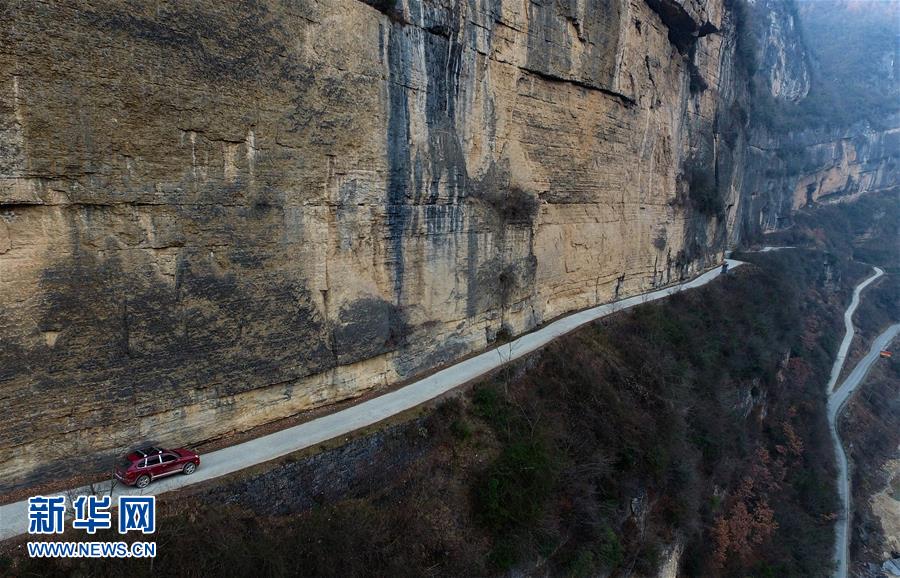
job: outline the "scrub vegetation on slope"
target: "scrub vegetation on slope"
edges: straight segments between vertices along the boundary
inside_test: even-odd
[[[313,456],[289,458],[272,467],[238,475],[165,506],[158,524],[159,555],[151,567],[146,561],[36,561],[5,557],[4,562],[22,573],[54,571],[63,574],[114,575],[189,574],[198,567],[220,575],[488,575],[511,569],[546,569],[555,575],[587,575],[597,572],[653,574],[677,543],[683,546],[681,568],[687,575],[816,575],[828,573],[820,561],[829,558],[836,505],[822,389],[849,289],[866,271],[818,252],[790,251],[748,257],[756,263],[735,271],[719,283],[638,308],[577,331],[426,414]]]

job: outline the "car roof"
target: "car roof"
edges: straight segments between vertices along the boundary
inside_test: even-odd
[[[159,447],[155,446],[148,446],[139,448],[132,451],[126,455],[126,459],[133,461],[137,461],[151,455],[154,455],[167,451]]]

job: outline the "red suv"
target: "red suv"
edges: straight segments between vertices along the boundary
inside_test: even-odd
[[[115,470],[115,477],[124,484],[144,488],[154,479],[181,472],[187,475],[194,473],[200,462],[199,454],[186,449],[165,450],[157,447],[147,447],[135,450],[128,454],[117,463]]]

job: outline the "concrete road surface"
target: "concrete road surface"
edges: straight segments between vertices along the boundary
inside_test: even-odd
[[[562,318],[506,344],[460,362],[404,387],[331,414],[267,435],[241,443],[201,456],[201,465],[192,476],[178,474],[152,483],[143,493],[158,494],[235,472],[346,434],[371,425],[426,402],[544,346],[555,339],[597,319],[640,304],[660,299],[680,291],[705,285],[721,274],[721,267],[717,267],[688,282],[585,310]],[[27,500],[0,506],[0,540],[27,533]],[[140,494],[140,490],[119,485],[113,491],[112,496]],[[92,493],[89,487],[82,487],[66,492],[56,492],[55,495],[66,494],[73,497]],[[94,486],[96,492],[105,495],[109,493],[110,482],[105,482]],[[730,268],[737,268],[743,262],[727,259]]]
[[[836,565],[835,578],[847,578],[848,572],[850,510],[850,475],[847,456],[839,435],[837,424],[841,412],[848,398],[864,379],[871,368],[879,358],[879,353],[900,333],[900,323],[891,326],[876,338],[867,354],[855,367],[838,389],[831,394],[828,401],[828,419],[838,465],[838,490],[841,503],[841,510],[836,526],[835,550],[834,557]]]
[[[874,274],[859,284],[854,290],[850,306],[846,310],[844,315],[845,333],[832,369],[829,382],[826,388],[826,392],[831,393],[845,362],[849,348],[855,333],[855,329],[852,320],[852,318],[859,304],[860,296],[861,291],[884,274],[883,270],[874,266]]]

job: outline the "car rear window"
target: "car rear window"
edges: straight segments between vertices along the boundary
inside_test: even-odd
[[[119,459],[118,465],[119,467],[126,468],[130,467],[132,464],[132,462],[126,458],[125,459],[124,457]]]

